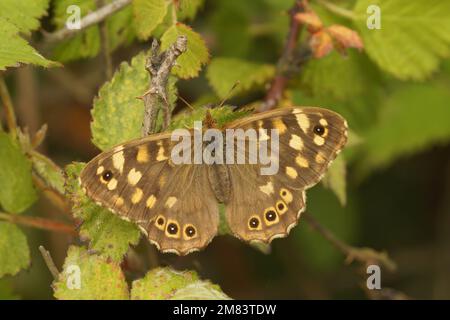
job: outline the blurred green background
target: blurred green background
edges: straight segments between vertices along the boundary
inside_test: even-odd
[[[286,92],[286,101],[299,105],[323,106],[337,111],[347,118],[354,142],[343,154],[346,160],[346,204],[342,205],[334,192],[320,184],[307,193],[307,211],[341,239],[355,246],[386,250],[397,266],[395,273],[382,268],[382,287],[395,289],[410,297],[426,299],[450,299],[450,62],[447,57],[450,51],[450,1],[394,1],[395,8],[386,5],[387,1],[371,1],[382,6],[382,30],[374,37],[364,26],[364,22],[337,14],[317,1],[309,1],[325,25],[342,24],[358,31],[367,47],[363,53],[350,49],[346,57],[334,52],[321,59],[312,60],[297,70]],[[128,257],[124,268],[130,278],[141,276],[150,268],[161,265],[197,270],[202,277],[220,285],[224,292],[235,299],[325,299],[369,297],[364,290],[366,275],[357,263],[345,264],[345,257],[302,220],[286,239],[274,240],[270,254],[266,254],[230,236],[219,236],[202,252],[183,257],[160,253],[143,239]],[[50,59],[61,61],[65,67],[48,69],[26,66],[6,73],[5,78],[12,94],[19,124],[35,133],[43,123],[49,124],[47,138],[40,150],[62,166],[74,161],[88,161],[100,151],[91,143],[90,127],[92,102],[102,84],[106,81],[104,58],[100,52],[98,40],[80,39],[81,43],[69,42],[48,48],[37,32],[31,39]],[[211,59],[197,78],[178,81],[179,95],[194,105],[220,102],[223,95],[219,87],[230,88],[235,80],[247,81],[248,74],[236,75],[237,71],[211,67],[217,58],[236,58],[249,63],[275,65],[281,54],[289,23],[287,12],[293,0],[202,0],[194,18],[185,22],[204,37]],[[0,278],[0,298],[52,299],[51,276],[38,251],[38,246],[43,245],[51,252],[57,266],[61,268],[69,244],[80,243],[79,239],[62,234],[21,227],[26,233],[32,260],[31,267],[14,276]],[[113,32],[118,35],[112,56],[114,68],[150,46],[150,41],[138,41],[131,25],[125,24]],[[235,94],[227,103],[239,106],[263,100],[270,78],[270,73]],[[61,220],[60,210],[41,197],[25,214]],[[328,1],[356,14],[365,1]],[[392,15],[415,17],[423,12],[425,25],[389,20]],[[42,19],[43,29],[54,30],[55,12]],[[179,99],[176,112],[186,107]],[[442,10],[423,10],[441,4]],[[300,42],[308,36],[304,29]],[[387,17],[383,21],[383,8]]]

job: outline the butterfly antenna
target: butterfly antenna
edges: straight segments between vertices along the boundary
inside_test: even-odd
[[[236,81],[224,98],[221,102],[219,106],[217,107],[219,108],[223,106],[225,102],[229,99],[233,91],[240,83],[240,81]]]
[[[194,107],[188,102],[180,95],[178,95],[178,98],[192,110],[194,110]]]

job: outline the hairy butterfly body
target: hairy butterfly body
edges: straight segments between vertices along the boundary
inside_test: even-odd
[[[300,214],[305,210],[305,191],[320,181],[332,161],[343,148],[347,140],[347,125],[345,119],[336,113],[326,109],[309,107],[294,107],[277,109],[252,115],[227,124],[221,131],[254,129],[258,131],[274,129],[278,134],[277,159],[278,173],[271,175],[261,175],[261,164],[248,161],[244,163],[188,163],[176,164],[170,157],[178,142],[171,139],[172,133],[163,133],[127,142],[99,155],[89,162],[80,175],[82,187],[90,198],[124,218],[137,224],[150,240],[162,251],[184,255],[204,248],[217,233],[219,222],[219,202],[226,205],[226,219],[233,234],[244,241],[256,241],[270,243],[274,238],[287,236],[291,228],[297,224]],[[252,138],[235,136],[236,148],[233,152],[236,159],[240,156],[247,160],[252,157],[252,151],[244,147]],[[262,140],[271,140],[271,136],[257,137],[258,146],[262,145]],[[243,144],[239,144],[239,139],[244,139]],[[224,141],[224,150],[228,147]]]

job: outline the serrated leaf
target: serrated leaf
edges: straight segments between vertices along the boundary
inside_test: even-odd
[[[2,0],[0,3],[0,18],[4,18],[16,26],[21,33],[29,34],[29,32],[37,29],[40,25],[39,20],[42,16],[46,15],[48,6],[49,4],[49,0]]]
[[[268,81],[274,76],[275,70],[274,66],[267,64],[260,64],[254,63],[240,59],[230,58],[214,58],[209,65],[207,71],[207,77],[210,84],[219,97],[224,98],[230,93],[231,88],[239,81],[239,85],[231,92],[231,95],[237,95],[238,93],[247,92],[257,87],[261,88]]]
[[[39,176],[43,178],[47,184],[49,186],[57,191],[61,194],[64,194],[64,190],[65,179],[63,175],[63,171],[50,159],[43,155],[36,152],[31,152],[31,158],[33,167],[39,175]]]
[[[29,267],[30,262],[30,253],[25,234],[14,224],[7,222],[0,222],[0,278],[6,275],[16,275],[21,269]]]
[[[132,7],[128,6],[117,12],[106,20],[109,41],[110,51],[113,51],[120,46],[123,45],[125,46],[131,44],[136,37],[135,29],[132,27],[134,18],[133,15]]]
[[[10,213],[18,213],[23,211],[33,204],[37,197],[33,184],[31,172],[31,164],[23,153],[19,146],[10,136],[3,132],[0,132],[0,206]]]
[[[172,73],[180,78],[186,79],[196,77],[199,73],[202,66],[208,62],[209,57],[209,53],[205,43],[201,36],[185,24],[178,23],[178,24],[172,26],[165,32],[161,38],[161,49],[165,50],[171,46],[181,34],[187,37],[187,50],[177,58],[177,65],[172,68]]]
[[[416,84],[410,84],[402,87],[391,95],[384,104],[377,124],[366,134],[364,144],[362,144],[364,154],[360,161],[360,168],[367,170],[386,166],[401,157],[419,152],[432,145],[448,143],[450,139],[450,128],[449,124],[450,110],[448,103],[450,99],[450,95],[447,89],[435,86]]]
[[[134,23],[137,34],[139,38],[143,40],[147,40],[152,34],[155,29],[163,20],[167,12],[167,8],[168,2],[165,0],[136,0],[132,2],[134,17]]]
[[[181,0],[178,2],[177,13],[177,19],[181,21],[184,20],[190,20],[194,19],[194,18],[203,5],[205,0]]]
[[[125,254],[128,250],[130,245],[136,245],[140,238],[141,234],[137,226],[130,222],[121,219],[107,209],[97,205],[83,194],[78,181],[79,174],[84,166],[82,163],[75,163],[70,165],[66,169],[68,179],[66,188],[68,196],[71,198],[74,204],[73,209],[74,216],[83,220],[80,230],[80,238],[90,239],[89,249],[99,253],[99,254],[116,262],[120,262]]]
[[[70,246],[64,263],[63,270],[60,274],[58,280],[53,283],[54,295],[57,299],[64,300],[113,300],[128,299],[129,295],[128,288],[124,275],[118,263],[110,262],[94,254],[89,253],[85,248],[82,247]],[[78,276],[80,281],[79,289],[77,285]]]
[[[409,79],[422,80],[426,78],[438,68],[441,59],[450,55],[450,2],[439,0],[417,0],[413,1],[395,0],[358,0],[353,10],[355,16],[354,20],[364,40],[366,51],[371,58],[378,64],[380,68],[400,79],[405,80]],[[370,5],[377,5],[381,11],[381,29],[369,29],[366,24],[369,16],[366,12]]]
[[[339,200],[342,206],[345,206],[347,201],[346,190],[346,163],[343,155],[341,155],[335,159],[329,168],[325,176],[322,181],[325,186],[333,191]]]
[[[177,271],[167,268],[156,268],[147,273],[145,277],[133,282],[131,292],[131,300],[178,300],[182,299],[187,300],[204,300],[211,299],[218,300],[231,299],[223,293],[219,286],[211,284],[209,281],[202,281],[194,271]]]
[[[150,77],[148,73],[145,69],[146,53],[142,52],[133,58],[130,64],[123,62],[111,80],[103,85],[94,101],[94,107],[91,112],[93,119],[91,126],[92,135],[94,144],[102,150],[108,149],[115,145],[141,136],[141,128],[144,112],[144,108],[143,101],[138,98],[148,91]],[[172,108],[177,97],[177,93],[175,85],[177,79],[170,77],[168,85],[168,96]],[[157,128],[162,123],[162,117],[160,112],[160,116],[157,122]]]
[[[29,64],[33,64],[45,67],[57,66],[58,64],[43,57],[23,39],[18,35],[20,30],[14,25],[0,16],[0,33],[2,36],[2,41],[0,41],[0,70],[5,70],[7,67],[16,66],[20,63]]]

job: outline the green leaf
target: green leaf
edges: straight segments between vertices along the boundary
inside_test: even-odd
[[[59,64],[46,59],[41,55],[24,40],[18,35],[20,30],[14,25],[0,16],[0,32],[2,36],[2,40],[0,43],[0,70],[5,70],[7,67],[16,66],[20,63],[29,64],[33,64],[46,67],[55,66]]]
[[[136,245],[139,241],[141,233],[136,225],[130,222],[121,219],[107,209],[97,205],[83,194],[78,181],[79,174],[84,166],[82,163],[75,163],[67,166],[66,170],[68,178],[67,186],[67,193],[74,203],[73,212],[74,216],[83,220],[80,230],[80,234],[81,238],[90,239],[89,249],[99,253],[103,256],[116,262],[120,262],[127,251],[130,245]]]
[[[108,32],[110,51],[113,51],[117,48],[122,45],[127,45],[131,44],[136,37],[135,31],[133,27],[133,19],[134,19],[132,7],[131,6],[127,6],[110,17],[106,21]]]
[[[387,98],[382,108],[380,118],[375,126],[365,135],[365,142],[362,146],[364,155],[360,159],[360,167],[363,171],[386,166],[399,158],[418,152],[437,144],[444,144],[450,142],[450,128],[449,124],[450,110],[448,103],[450,99],[450,94],[447,88],[425,84],[412,84],[403,86]]]
[[[64,300],[116,300],[129,298],[128,286],[126,282],[125,277],[118,263],[110,262],[99,256],[89,253],[85,248],[81,247],[71,246],[68,250],[68,254],[64,263],[63,270],[60,274],[58,280],[53,283],[54,295],[57,299]],[[77,278],[79,274],[80,285],[77,289]]]
[[[30,31],[36,30],[40,24],[38,19],[47,14],[47,10],[49,2],[49,0],[35,0],[31,1],[27,0],[2,0],[0,3],[0,19],[3,18],[14,24],[18,29],[21,33],[30,34]]]
[[[223,293],[219,286],[212,284],[208,281],[199,280],[198,275],[193,271],[185,271],[181,272],[165,267],[167,268],[156,268],[147,273],[144,278],[133,282],[131,292],[131,300],[206,300],[210,299],[217,300],[225,300],[230,299],[227,295]]]
[[[111,80],[103,85],[94,101],[94,107],[92,111],[93,120],[91,124],[91,128],[93,139],[93,143],[102,150],[108,149],[115,145],[141,136],[141,128],[144,112],[144,108],[143,101],[137,98],[144,94],[148,89],[150,78],[148,73],[145,69],[146,53],[142,52],[133,58],[130,64],[123,62],[120,67]],[[177,98],[176,83],[176,78],[169,78],[168,89],[169,101],[172,108]],[[157,127],[161,126],[162,120],[161,112],[157,123]]]
[[[230,58],[214,58],[208,67],[207,72],[207,77],[210,84],[219,97],[224,98],[228,95],[232,87],[239,81],[239,85],[230,94],[235,95],[239,93],[247,92],[255,88],[262,88],[274,75],[275,71],[275,67],[271,65],[254,63],[240,59]]]
[[[12,275],[17,274],[20,270],[29,266],[30,262],[30,253],[25,234],[15,225],[8,222],[0,222],[0,278],[7,274]]]
[[[52,160],[41,154],[36,152],[31,152],[31,158],[33,165],[33,167],[36,171],[45,181],[47,185],[59,192],[60,194],[64,194],[64,189],[65,179],[62,171]]]
[[[138,37],[143,40],[147,40],[152,34],[155,29],[163,20],[166,14],[168,2],[165,0],[136,0],[132,2],[133,7],[134,19],[134,23]]]
[[[325,176],[322,181],[325,186],[333,191],[339,200],[342,206],[345,206],[347,201],[346,192],[346,163],[343,155],[341,155],[335,159],[329,168]]]
[[[10,136],[3,132],[0,132],[0,205],[7,211],[11,213],[18,213],[23,211],[33,204],[37,197],[36,192],[33,186],[31,171],[31,164],[25,156],[19,146]]]
[[[202,37],[188,26],[180,23],[179,23],[169,28],[163,35],[161,38],[161,49],[164,50],[168,49],[177,39],[181,35],[187,36],[187,50],[178,57],[177,64],[172,70],[173,74],[181,78],[186,79],[196,77],[199,73],[202,66],[208,62],[209,56],[208,49]]]
[[[177,12],[177,16],[178,20],[182,21],[183,20],[190,20],[194,19],[197,13],[201,8],[204,4],[205,0],[180,0],[178,4]]]
[[[450,53],[449,49],[450,39],[450,2],[439,0],[417,0],[413,1],[395,0],[358,0],[354,8],[355,22],[363,38],[368,55],[385,71],[402,80],[412,79],[417,80],[423,80],[438,68],[441,58],[448,57]],[[381,29],[369,30],[366,23],[369,16],[366,12],[369,5],[378,5],[381,11]]]

